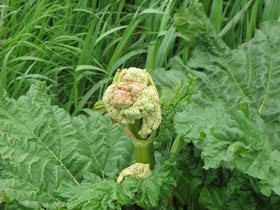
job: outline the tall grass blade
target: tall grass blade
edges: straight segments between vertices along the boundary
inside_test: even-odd
[[[248,9],[253,1],[254,0],[250,0],[246,5],[244,9],[244,10],[239,11],[233,18],[233,19],[229,21],[226,25],[221,31],[219,34],[219,37],[224,37],[226,33],[234,27],[241,19],[244,14]]]

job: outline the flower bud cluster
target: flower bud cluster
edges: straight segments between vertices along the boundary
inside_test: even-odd
[[[144,139],[148,137],[151,133],[157,129],[161,122],[161,112],[159,102],[159,98],[157,92],[152,84],[150,80],[149,74],[145,70],[137,68],[132,67],[132,68],[122,70],[120,79],[108,87],[104,95],[103,99],[105,107],[111,118],[121,123],[126,124],[134,124],[135,120],[142,119],[142,124],[141,129],[138,134]]]
[[[150,164],[136,163],[129,167],[122,170],[118,178],[117,183],[120,184],[123,179],[123,178],[128,177],[134,177],[138,179],[144,179],[150,177],[152,174],[152,172],[150,168]]]

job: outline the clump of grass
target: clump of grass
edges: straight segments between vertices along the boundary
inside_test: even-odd
[[[214,0],[210,1],[202,0],[204,8],[213,24],[216,31],[224,40],[229,47],[233,48],[237,48],[240,44],[250,40],[253,36],[255,29],[258,28],[260,23],[264,21],[273,20],[277,20],[280,15],[280,1],[276,0],[223,0]]]
[[[178,12],[184,12],[187,7],[202,2],[204,8],[216,30],[230,47],[235,48],[241,43],[250,40],[256,27],[263,21],[279,18],[280,8],[280,1],[276,0],[265,1],[261,0],[211,0],[166,0],[162,1],[156,0],[120,0],[116,1],[110,0],[95,0],[91,1],[49,0],[4,0],[0,6],[0,65],[1,75],[0,80],[3,86],[14,98],[24,94],[34,80],[42,80],[46,81],[57,103],[72,113],[77,114],[84,108],[91,108],[95,102],[101,98],[105,88],[110,81],[116,69],[131,66],[150,69],[159,68],[168,68],[169,59],[176,55],[181,56],[186,64],[190,54],[189,43],[182,39],[173,26],[173,15]]]
[[[174,39],[175,28],[166,33],[166,31],[172,23],[172,14],[178,10],[174,8],[176,2],[160,1],[127,1],[121,0],[117,2],[111,0],[103,1],[64,1],[60,0],[52,1],[47,0],[37,1],[5,1],[1,8],[1,27],[0,34],[1,40],[0,44],[1,48],[0,56],[1,64],[1,81],[3,85],[14,98],[23,94],[34,80],[44,80],[49,84],[58,104],[76,114],[85,107],[90,107],[94,101],[101,97],[104,88],[111,79],[115,70],[124,66],[133,66],[136,62],[139,67],[149,67],[147,60],[151,51],[154,56],[152,63],[157,67],[166,67],[167,56],[173,56],[172,49],[159,56],[154,46],[158,46],[161,50],[167,46],[171,46]]]

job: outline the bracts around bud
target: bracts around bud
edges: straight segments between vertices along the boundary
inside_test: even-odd
[[[154,167],[155,162],[153,144],[153,138],[161,122],[161,109],[160,109],[158,92],[153,82],[151,77],[147,71],[139,68],[131,67],[131,68],[120,70],[119,69],[115,76],[113,82],[107,89],[103,97],[104,105],[111,119],[120,123],[125,129],[125,133],[131,137],[135,148],[136,158],[136,162],[139,163],[149,164],[152,170]]]

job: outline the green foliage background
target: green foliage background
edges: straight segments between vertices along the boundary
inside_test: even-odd
[[[40,1],[34,0],[1,0],[0,35],[0,55],[1,81],[3,86],[13,97],[17,98],[26,92],[31,84],[36,80],[46,81],[57,104],[74,114],[78,113],[85,107],[92,107],[95,102],[101,98],[105,88],[112,78],[112,74],[119,68],[130,66],[135,66],[148,69],[163,68],[168,69],[170,59],[176,55],[181,56],[186,64],[192,51],[191,42],[180,35],[173,26],[174,22],[173,17],[175,13],[182,13],[189,7],[201,2],[216,31],[223,39],[229,47],[236,48],[242,43],[251,39],[255,29],[262,21],[279,19],[280,2],[276,0],[238,0],[234,1],[212,0],[208,1],[186,0],[143,1],[139,0],[132,1],[124,0],[112,1],[108,0],[56,1],[44,0]]]
[[[46,209],[84,209],[137,208],[136,205],[146,209],[156,208],[221,209],[237,209],[241,206],[245,209],[280,209],[280,114],[279,110],[280,40],[280,0],[182,0],[146,1],[104,0],[96,1],[2,0],[0,6],[0,71],[0,204],[0,209]],[[141,181],[131,178],[125,180],[121,186],[116,184],[116,178],[120,171],[134,162],[133,146],[120,125],[111,123],[108,116],[101,116],[92,110],[93,104],[99,100],[117,69],[132,66],[148,68],[160,93],[163,121],[155,141],[157,165],[152,177]]]

